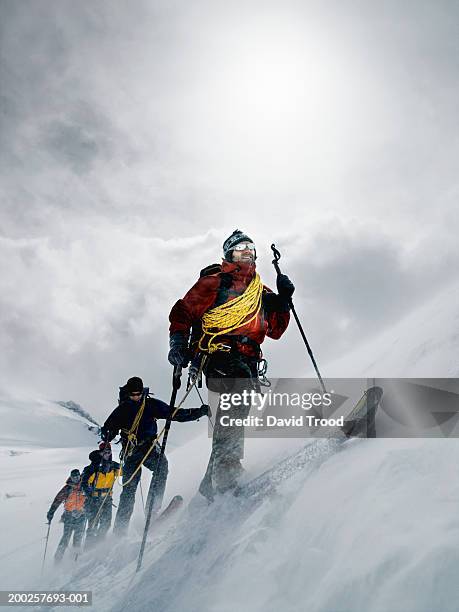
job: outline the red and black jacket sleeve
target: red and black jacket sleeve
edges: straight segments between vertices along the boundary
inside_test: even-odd
[[[279,339],[288,327],[290,316],[290,308],[287,302],[267,287],[265,285],[263,293],[262,302],[265,317],[268,323],[267,336],[273,339]]]

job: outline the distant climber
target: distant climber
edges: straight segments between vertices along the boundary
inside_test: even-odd
[[[47,514],[48,524],[52,521],[55,513],[61,503],[64,503],[64,512],[61,519],[64,525],[64,531],[58,546],[54,557],[57,562],[61,560],[73,534],[73,548],[80,549],[84,533],[85,523],[85,495],[82,489],[80,471],[77,469],[73,469],[63,488],[57,494],[53,501]]]
[[[93,451],[89,454],[90,464],[84,468],[82,476],[82,487],[86,495],[86,511],[88,522],[86,537],[86,546],[91,547],[96,541],[104,538],[111,525],[112,517],[112,503],[113,487],[116,479],[120,473],[120,464],[112,460],[112,453],[110,444],[102,441],[98,450]]]

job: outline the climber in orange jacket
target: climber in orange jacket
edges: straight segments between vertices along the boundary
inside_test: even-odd
[[[79,549],[83,538],[86,518],[85,513],[85,505],[86,497],[81,487],[81,477],[79,469],[73,469],[63,488],[57,494],[51,505],[47,515],[48,524],[51,522],[56,511],[60,504],[64,503],[64,512],[61,519],[64,525],[64,531],[55,554],[55,561],[61,561],[73,533],[73,547]]]

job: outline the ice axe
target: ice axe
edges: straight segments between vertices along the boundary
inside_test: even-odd
[[[296,322],[302,338],[306,347],[308,353],[310,357],[319,380],[322,390],[325,395],[326,389],[315,359],[313,353],[306,336],[300,321],[297,314],[291,296],[288,299],[288,304]],[[280,267],[278,263],[281,257],[280,252],[276,248],[274,243],[270,245],[273,252],[274,258],[272,262],[278,276],[282,274]]]
[[[160,464],[165,452],[169,430],[171,425],[171,418],[169,417],[166,422],[161,448],[160,452],[158,456],[155,468],[152,475],[149,492],[147,498],[149,500],[148,505],[145,526],[140,550],[136,570],[137,573],[141,569],[144,552],[148,533],[151,521],[151,517],[154,505],[156,491]],[[181,366],[174,366],[172,381],[172,392],[169,406],[170,410],[170,415],[172,415],[175,409],[177,393],[181,385],[181,378],[182,370]]]

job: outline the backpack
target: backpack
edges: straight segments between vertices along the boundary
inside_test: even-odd
[[[74,513],[75,514],[79,514],[83,512],[85,503],[85,497],[84,493],[81,489],[80,483],[78,486],[73,488],[69,494],[66,500],[64,505],[65,511]]]

